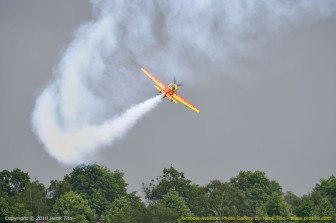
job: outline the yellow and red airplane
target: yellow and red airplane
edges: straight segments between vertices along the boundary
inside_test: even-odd
[[[182,86],[182,84],[176,84],[176,81],[174,77],[174,82],[168,84],[168,86],[161,81],[159,80],[153,75],[143,68],[141,68],[142,73],[143,72],[157,84],[153,86],[163,94],[163,98],[166,97],[170,99],[172,103],[173,102],[178,103],[178,101],[179,101],[185,105],[198,113],[200,112],[200,110],[185,99],[176,92],[177,91],[179,86]]]

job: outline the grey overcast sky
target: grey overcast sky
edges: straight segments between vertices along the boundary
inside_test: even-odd
[[[201,114],[196,114],[179,104],[172,104],[166,100],[144,117],[121,139],[114,144],[98,151],[92,161],[106,166],[112,170],[118,169],[125,172],[125,177],[131,191],[137,190],[142,195],[141,184],[160,175],[163,168],[172,165],[194,182],[203,185],[214,179],[226,181],[238,174],[240,170],[264,170],[268,177],[278,181],[283,187],[284,191],[289,190],[301,195],[310,191],[321,178],[326,178],[336,172],[336,116],[336,73],[336,15],[334,10],[327,16],[318,15],[304,18],[295,25],[278,23],[283,31],[268,32],[259,27],[258,32],[253,35],[240,36],[239,42],[248,50],[238,53],[225,54],[225,59],[216,58],[216,63],[209,61],[213,57],[199,58],[191,53],[178,54],[186,67],[198,76],[180,76],[184,86],[178,92],[200,108]],[[68,1],[32,1],[0,0],[0,100],[1,104],[0,117],[0,170],[19,168],[48,185],[50,179],[60,179],[74,168],[59,163],[47,153],[36,137],[31,128],[31,114],[35,104],[35,100],[48,83],[53,80],[53,72],[64,52],[74,37],[74,33],[79,26],[92,19],[91,6],[90,2],[80,0]],[[165,52],[159,47],[150,48],[157,54],[164,54],[169,63],[165,61],[155,60],[152,65],[149,59],[143,59],[145,67],[164,81],[172,81],[174,68],[165,73],[165,69],[171,62],[179,49],[177,45],[175,50]],[[144,79],[145,96],[150,97],[156,93],[151,82]],[[155,26],[159,27],[172,8],[167,7],[168,12],[163,12],[152,20],[160,21]],[[165,44],[160,35],[166,31],[156,28],[159,44]],[[123,57],[122,53],[110,56],[114,59],[114,66],[118,66],[118,59]],[[135,63],[127,59],[131,66],[135,66],[143,60],[137,58]],[[205,45],[206,56],[213,48]],[[109,91],[105,90],[101,92],[109,100]],[[125,48],[129,47],[126,37],[123,43]],[[113,101],[106,100],[109,106],[113,107]],[[261,11],[256,14],[261,17],[266,12]],[[231,41],[230,37],[223,37],[223,41]],[[124,101],[129,107],[134,101]]]

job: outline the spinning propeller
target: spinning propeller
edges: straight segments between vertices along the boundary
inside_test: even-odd
[[[172,82],[178,86],[183,86],[183,84],[176,84],[176,78],[174,76],[174,81]]]

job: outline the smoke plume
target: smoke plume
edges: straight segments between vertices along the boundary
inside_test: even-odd
[[[171,81],[174,76],[181,82],[187,82],[188,86],[204,83],[217,75],[225,75],[225,71],[234,55],[248,56],[253,54],[253,50],[257,49],[274,38],[302,25],[314,22],[329,17],[335,13],[336,2],[332,0],[302,0],[294,1],[250,0],[222,1],[218,0],[200,1],[144,1],[138,0],[128,1],[92,0],[93,20],[82,25],[75,33],[73,40],[62,56],[59,63],[54,70],[54,77],[37,99],[32,115],[33,130],[48,152],[60,162],[71,165],[87,161],[87,157],[95,153],[97,149],[113,143],[116,139],[121,137],[145,114],[157,105],[159,101],[158,97],[147,99],[155,92],[147,86],[152,86],[147,77],[140,72],[139,68],[143,66],[166,82]]]
[[[70,128],[63,129],[59,126],[55,112],[57,109],[54,100],[54,94],[46,89],[37,101],[36,109],[33,114],[33,122],[38,135],[43,143],[45,144],[47,152],[61,162],[68,165],[77,164],[89,159],[89,156],[95,153],[96,149],[112,143],[117,139],[122,137],[142,116],[154,108],[159,103],[161,99],[160,95],[147,100],[132,107],[124,112],[119,116],[105,121],[101,124],[97,125],[83,125],[79,128],[70,129]]]

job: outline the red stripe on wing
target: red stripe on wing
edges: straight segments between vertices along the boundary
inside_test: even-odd
[[[164,90],[166,90],[168,88],[163,82],[158,79],[144,68],[141,68],[142,73],[143,72],[155,82],[160,87]]]

